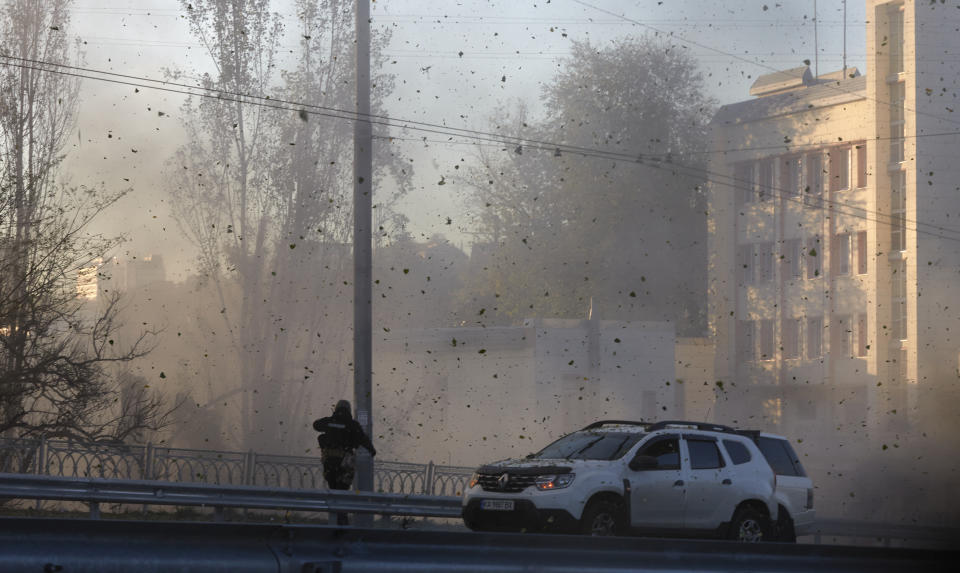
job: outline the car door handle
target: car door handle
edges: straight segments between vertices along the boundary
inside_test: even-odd
[[[722,482],[723,485],[731,485],[732,483],[731,479],[727,478],[728,479],[724,479]]]
[[[684,481],[682,480],[678,480],[673,484],[676,488],[676,486],[682,486],[684,485]]]

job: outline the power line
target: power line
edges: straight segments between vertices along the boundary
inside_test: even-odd
[[[638,155],[615,152],[606,152],[592,148],[561,144],[521,137],[498,134],[419,121],[374,114],[362,117],[356,111],[333,107],[242,93],[164,80],[159,80],[126,74],[0,54],[0,58],[24,62],[29,65],[5,63],[9,65],[60,74],[134,87],[141,87],[185,95],[227,100],[224,96],[235,96],[237,102],[284,110],[297,111],[305,109],[312,114],[339,119],[356,120],[363,117],[378,125],[408,129],[444,135],[451,135],[514,145],[540,146],[551,151],[558,148],[563,151],[586,155],[605,154],[605,158],[632,161],[637,159]],[[49,66],[73,71],[69,72],[36,66]],[[99,74],[106,77],[89,76],[79,72]],[[150,82],[151,86],[138,82]],[[297,107],[283,107],[287,105]]]
[[[4,58],[41,66],[49,66],[135,81],[130,82],[77,74],[73,74],[82,78],[137,87],[144,87],[188,95],[201,95],[192,90],[216,93],[219,100],[223,94],[242,98],[260,100],[274,104],[294,105],[293,112],[305,107],[319,111],[314,114],[341,119],[357,119],[357,113],[353,110],[241,93],[205,87],[201,85],[180,83],[168,80],[160,80],[139,76],[39,60],[35,60],[0,54],[0,58]],[[408,119],[374,114],[369,118],[382,121],[380,125],[425,131],[429,128],[435,133],[509,144],[530,146],[539,145],[546,151],[560,150],[585,155],[599,155],[603,158],[628,161],[647,159],[666,158],[671,154],[632,153],[612,151],[552,142],[517,136],[513,136]],[[783,150],[787,152],[810,148],[824,147],[823,143],[793,144],[784,143],[775,145],[733,148],[692,152],[700,155],[709,154],[764,150]],[[951,131],[926,134],[911,135],[895,139],[912,139],[924,137],[960,136],[960,131]],[[870,141],[892,140],[892,137],[879,137]],[[150,86],[134,82],[147,82],[161,86]],[[190,91],[174,90],[163,86],[182,88]],[[31,68],[42,71],[59,72],[42,68]]]
[[[25,62],[33,65],[0,62],[6,65],[104,82],[238,103],[291,112],[306,111],[310,114],[350,121],[357,121],[361,116],[355,112],[341,109],[271,98],[264,96],[256,96],[128,75],[22,58],[0,54],[0,58]],[[453,128],[429,123],[395,119],[388,116],[369,115],[371,123],[389,128],[398,128],[513,146],[553,153],[564,152],[586,157],[643,164],[657,168],[684,171],[704,177],[707,181],[724,185],[736,190],[752,190],[752,181],[748,187],[728,175],[676,162],[669,159],[669,154],[659,155],[636,155],[561,144],[459,128]],[[850,208],[855,210],[844,214],[880,224],[891,224],[879,219],[872,219],[859,213],[871,213],[881,216],[888,216],[852,206],[837,200],[820,199],[824,203],[836,209]],[[916,223],[915,232],[960,242],[960,238],[951,237],[920,229],[922,225],[941,231],[960,234],[960,230],[952,229],[905,219],[904,223]],[[803,203],[784,190],[774,186],[770,188],[774,195],[788,201]],[[116,79],[86,75],[75,71],[66,71],[44,67],[38,65],[83,71],[121,78]],[[136,79],[154,84],[136,83],[131,79]],[[403,124],[391,123],[402,120]],[[726,179],[733,183],[722,183]],[[199,94],[193,90],[203,90]]]

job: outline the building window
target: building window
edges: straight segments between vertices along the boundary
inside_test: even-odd
[[[850,148],[838,148],[829,152],[830,162],[830,190],[833,191],[845,190],[849,188]]]
[[[814,154],[808,154],[806,157],[806,182],[804,198],[805,203],[811,205],[820,205],[823,188],[823,174],[822,156],[818,153]]]
[[[853,357],[853,331],[850,316],[844,315],[839,315],[834,317],[833,321],[831,349],[831,354],[838,357]]]
[[[736,346],[736,351],[739,362],[751,362],[755,360],[754,331],[754,325],[752,321],[737,321]]]
[[[782,247],[781,261],[783,264],[783,273],[785,279],[798,279],[802,278],[802,245],[800,239],[788,239],[783,242]]]
[[[904,171],[898,171],[893,177],[891,188],[891,251],[902,251],[906,250],[906,174]]]
[[[767,282],[774,280],[774,264],[775,256],[773,243],[760,243],[755,246],[756,278],[758,282]]]
[[[867,245],[867,231],[860,231],[856,233],[857,241],[857,274],[862,275],[866,274],[868,272]]]
[[[759,166],[759,201],[767,201],[772,199],[774,191],[774,160],[762,160]]]
[[[769,319],[759,320],[759,346],[760,352],[759,359],[764,361],[773,360],[775,357],[774,351],[775,347],[774,338],[774,321]]]
[[[909,383],[910,381],[908,359],[908,350],[902,347],[898,353],[897,362],[897,371],[898,381],[902,384]]]
[[[780,187],[786,196],[800,196],[803,189],[802,186],[802,165],[799,157],[787,157],[782,161],[781,168]]]
[[[751,162],[735,163],[734,170],[734,185],[739,204],[751,203],[755,200],[754,177],[754,164]]]
[[[857,316],[857,357],[865,357],[868,355],[869,345],[869,336],[867,328],[867,316],[864,312]]]
[[[801,357],[800,336],[800,319],[796,318],[785,318],[782,322],[781,335],[782,333],[782,350],[784,359],[795,359]]]
[[[905,113],[904,115],[905,103],[905,84],[900,81],[891,85],[890,90],[890,163],[899,163],[904,161]]]
[[[851,241],[850,234],[844,233],[834,235],[832,246],[832,268],[834,273],[838,275],[846,275],[850,274],[851,247]]]
[[[776,426],[781,423],[782,415],[782,402],[780,398],[771,398],[762,401],[763,418]]]
[[[642,420],[646,420],[655,419],[657,416],[657,408],[656,391],[646,390],[641,393],[641,399],[640,412]]]
[[[891,333],[894,338],[898,340],[903,340],[907,339],[907,315],[906,292],[907,288],[906,275],[906,261],[900,260],[892,263],[891,294],[892,319],[891,329]]]
[[[739,245],[737,248],[737,267],[739,283],[742,285],[748,285],[754,283],[754,246],[749,245]]]
[[[811,359],[815,359],[821,357],[822,353],[822,333],[823,321],[822,317],[814,317],[806,319],[806,358]]]
[[[857,146],[856,147],[856,158],[857,164],[856,168],[857,172],[857,188],[865,188],[867,185],[867,153],[866,144],[862,144]]]
[[[902,10],[902,5],[892,5],[889,16],[889,24],[888,37],[886,41],[890,57],[889,66],[890,74],[895,74],[902,73],[904,69],[903,38],[904,40],[904,14]]]
[[[813,279],[820,276],[822,254],[820,251],[821,246],[819,236],[808,238],[804,254],[807,279]]]

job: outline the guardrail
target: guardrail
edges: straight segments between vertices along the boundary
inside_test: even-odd
[[[96,477],[116,479],[206,483],[220,485],[242,485],[299,489],[324,489],[326,485],[323,476],[322,465],[318,457],[286,456],[248,452],[184,449],[164,447],[152,444],[140,445],[85,443],[62,440],[0,438],[0,472],[71,477]],[[415,494],[460,496],[474,468],[440,465],[432,463],[422,464],[374,460],[374,489],[381,492]]]
[[[80,573],[200,571],[342,573],[396,571],[439,571],[568,573],[572,571],[610,572],[721,571],[779,572],[820,571],[877,573],[911,571],[953,571],[958,551],[934,551],[887,548],[778,544],[745,544],[728,541],[618,538],[527,534],[522,535],[263,524],[230,524],[0,518],[0,569],[6,573],[53,571]]]
[[[831,518],[817,518],[814,531],[810,536],[815,544],[823,543],[823,537],[832,538],[863,539],[873,540],[889,547],[894,540],[917,542],[928,545],[946,548],[955,546],[956,540],[960,538],[960,527],[926,526],[913,524],[893,523],[881,523],[862,520]]]
[[[224,508],[262,509],[338,513],[354,513],[421,517],[460,518],[461,502],[460,497],[322,490],[299,490],[250,486],[233,486],[141,480],[120,480],[97,478],[73,478],[0,473],[0,498],[81,502],[89,505],[91,517],[100,517],[100,503],[172,506],[210,507],[214,509],[214,520],[222,520]],[[960,528],[924,526],[909,524],[881,523],[859,520],[823,518],[817,520],[814,532],[800,539],[820,545],[823,541],[855,539],[868,540],[888,546],[894,541],[905,541],[932,547],[951,548],[960,536]]]
[[[91,517],[99,517],[99,503],[211,507],[215,509],[215,515],[221,517],[223,508],[233,508],[342,513],[352,513],[425,517],[460,518],[461,502],[458,497],[323,490],[300,490],[246,486],[232,486],[140,480],[121,480],[97,478],[74,478],[17,474],[0,474],[0,498],[69,501],[83,502],[90,505]]]

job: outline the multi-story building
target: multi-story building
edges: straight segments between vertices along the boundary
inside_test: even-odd
[[[722,107],[715,118],[710,191],[709,318],[716,342],[717,419],[764,418],[765,425],[795,436],[819,437],[820,445],[812,453],[814,466],[837,468],[841,446],[868,451],[926,432],[956,445],[960,422],[957,395],[960,344],[960,46],[960,9],[953,3],[867,0],[866,74],[852,68],[814,78],[808,66],[759,76],[750,91],[756,98]],[[821,447],[829,439],[834,449]]]

